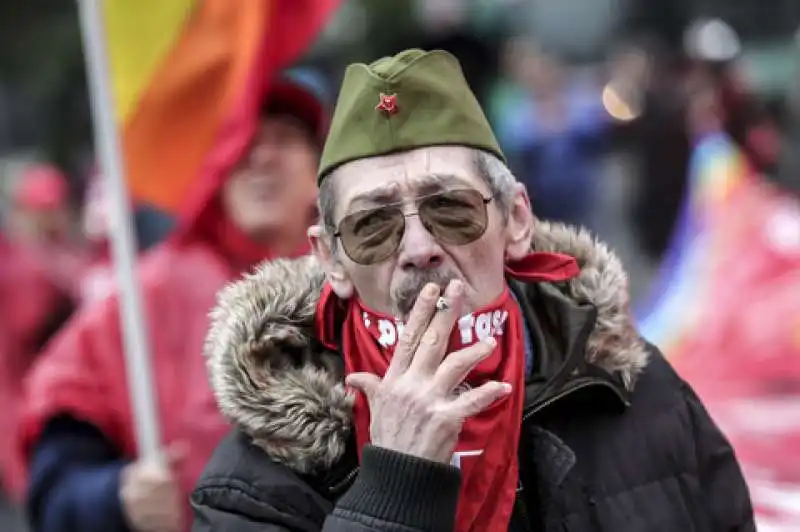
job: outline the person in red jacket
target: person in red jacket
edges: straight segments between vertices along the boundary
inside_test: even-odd
[[[75,278],[80,268],[80,255],[66,234],[66,210],[68,187],[65,176],[54,166],[47,164],[35,164],[25,170],[13,190],[10,217],[6,220],[8,233],[0,237],[0,402],[0,430],[4,435],[13,434],[16,427],[24,377],[38,352],[65,321],[74,308],[74,294]],[[3,436],[0,440],[0,483],[7,497],[14,499],[21,497],[24,483],[24,469],[13,449],[13,439]]]
[[[303,256],[308,250],[306,227],[317,217],[315,176],[320,146],[328,123],[323,98],[302,78],[285,76],[273,84],[250,143],[236,148],[235,143],[222,141],[222,150],[209,154],[208,166],[172,235],[145,255],[139,270],[162,441],[167,458],[165,467],[137,459],[133,415],[127,386],[117,297],[109,296],[86,306],[53,342],[30,378],[21,439],[30,467],[27,511],[34,531],[177,531],[187,529],[188,495],[213,450],[230,426],[217,410],[207,379],[202,350],[209,313],[218,290],[264,258]]]

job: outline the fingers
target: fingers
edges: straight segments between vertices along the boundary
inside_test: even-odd
[[[438,367],[442,362],[450,336],[460,312],[463,301],[463,285],[461,281],[455,280],[450,283],[446,289],[443,297],[447,300],[448,307],[437,311],[421,338],[417,349],[410,366],[410,370],[419,372],[425,375],[433,375]]]
[[[494,337],[490,337],[482,341],[455,352],[448,354],[437,370],[434,379],[434,387],[442,394],[448,394],[461,383],[472,370],[492,353],[496,346],[496,341]]]
[[[391,378],[407,370],[413,358],[422,336],[428,326],[435,311],[435,305],[441,291],[436,284],[428,283],[423,289],[417,298],[408,318],[386,374],[386,378]]]
[[[182,510],[180,490],[175,477],[161,462],[173,459],[182,459],[188,451],[188,446],[179,444],[169,446],[161,455],[158,460],[135,462],[123,468],[120,480],[119,495],[123,511],[131,525],[131,529],[140,530],[157,530],[167,532],[178,532],[183,529],[182,522]]]
[[[512,386],[507,383],[495,381],[490,381],[477,388],[468,391],[462,394],[449,405],[457,415],[464,419],[471,417],[485,410],[491,406],[497,401],[506,397],[512,392]]]
[[[374,374],[366,373],[352,373],[345,378],[345,384],[364,393],[368,400],[370,402],[378,387],[381,383],[381,379]]]

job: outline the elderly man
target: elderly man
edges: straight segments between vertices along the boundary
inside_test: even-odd
[[[455,59],[447,53],[412,50],[369,64],[349,67],[319,168],[321,224],[309,230],[315,257],[272,262],[220,293],[206,345],[210,377],[221,411],[239,426],[217,449],[193,494],[196,531],[572,531],[739,531],[755,529],[748,492],[731,448],[688,385],[677,376],[655,348],[640,338],[629,318],[625,274],[616,256],[583,231],[535,221],[524,189],[509,172],[488,124]]]

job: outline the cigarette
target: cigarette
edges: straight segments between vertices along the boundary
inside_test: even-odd
[[[445,311],[450,309],[450,305],[446,298],[442,297],[439,297],[436,302],[436,309],[439,311]]]

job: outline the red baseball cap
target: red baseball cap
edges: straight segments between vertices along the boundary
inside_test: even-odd
[[[285,72],[273,82],[269,90],[269,96],[264,107],[265,114],[274,113],[283,113],[294,116],[303,122],[320,142],[324,142],[330,123],[330,107],[324,82],[315,72],[304,69],[296,69]]]
[[[59,208],[66,202],[68,194],[68,184],[65,175],[53,165],[47,164],[37,164],[26,170],[22,175],[13,195],[13,199],[16,204],[23,207],[36,210],[51,210]]]

